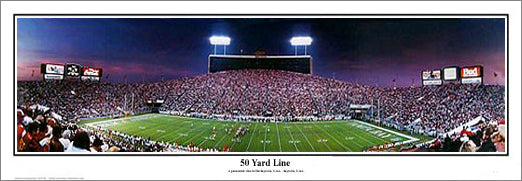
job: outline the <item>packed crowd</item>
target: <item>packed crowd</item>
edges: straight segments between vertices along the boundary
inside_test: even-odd
[[[481,121],[477,125],[464,127],[461,131],[450,134],[446,134],[440,135],[435,139],[415,146],[415,151],[430,152],[502,152],[506,151],[505,131],[500,128],[506,124],[502,121],[492,121],[488,123]]]
[[[277,70],[235,70],[201,75],[151,83],[134,83],[130,84],[98,82],[86,82],[75,80],[18,82],[18,107],[26,115],[19,118],[23,132],[35,131],[50,137],[54,137],[51,131],[53,126],[59,125],[62,132],[70,132],[69,141],[79,133],[84,132],[101,140],[106,146],[119,145],[119,149],[126,151],[159,151],[171,148],[179,149],[177,144],[173,146],[166,143],[155,143],[146,139],[116,134],[119,139],[108,139],[105,133],[90,132],[80,128],[72,129],[78,121],[84,118],[111,117],[120,117],[129,112],[133,114],[148,111],[147,101],[164,100],[160,111],[173,111],[183,114],[230,117],[239,116],[243,119],[253,119],[265,122],[269,118],[278,121],[313,120],[312,117],[332,119],[339,117],[348,117],[350,113],[350,105],[372,105],[371,114],[372,119],[378,119],[384,124],[401,129],[405,128],[426,133],[431,132],[444,133],[480,115],[491,120],[504,120],[505,104],[505,86],[451,85],[415,87],[378,87],[361,85],[304,74]],[[35,106],[46,108],[49,113],[41,114],[34,114]],[[23,124],[26,117],[36,123],[37,129],[29,124]],[[149,146],[135,147],[136,143]],[[48,118],[52,120],[50,125]],[[67,139],[62,135],[61,139]]]
[[[17,150],[21,152],[208,152],[229,151],[228,149],[216,148],[208,148],[204,149],[192,143],[189,145],[181,145],[176,142],[161,142],[153,141],[148,138],[139,137],[99,127],[94,128],[90,127],[81,127],[74,123],[68,122],[58,121],[56,114],[43,106],[35,105],[31,106],[19,106],[17,110]]]
[[[140,112],[141,108],[145,108],[143,100],[148,98],[151,94],[142,94],[139,89],[134,87],[134,85],[102,83],[92,82],[85,82],[77,80],[68,80],[64,81],[38,81],[18,82],[18,104],[28,106],[33,104],[42,105],[48,107],[61,116],[63,120],[70,121],[76,121],[82,118],[105,117],[114,117],[123,115],[124,106],[126,106],[126,110],[133,112]],[[148,88],[147,85],[141,85],[141,90]]]
[[[476,117],[481,116],[494,121],[504,120],[505,104],[504,102],[505,90],[504,86],[494,86],[490,85],[486,86],[466,85],[445,85],[441,86],[433,86],[398,88],[383,88],[379,91],[380,109],[381,119],[409,130],[414,130],[419,133],[434,133],[432,135],[438,135],[435,133],[444,133],[449,131]]]
[[[304,74],[275,70],[237,70],[203,75],[188,79],[183,79],[173,80],[165,83],[167,88],[167,100],[161,109],[166,110],[175,110],[189,112],[195,112],[207,114],[228,115],[273,116],[308,116],[321,113],[326,114],[340,113],[347,114],[349,106],[345,101],[349,99],[351,84]]]

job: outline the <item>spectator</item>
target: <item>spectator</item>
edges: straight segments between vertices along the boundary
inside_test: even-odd
[[[57,126],[52,128],[52,137],[49,146],[49,151],[52,152],[64,152],[65,150],[64,146],[60,140],[62,136],[62,132],[61,127]]]
[[[74,137],[72,144],[67,151],[68,152],[89,152],[90,148],[90,142],[89,137],[87,133],[83,131],[77,133]]]

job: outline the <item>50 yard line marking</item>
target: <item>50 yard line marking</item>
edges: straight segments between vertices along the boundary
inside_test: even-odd
[[[281,144],[279,132],[278,128],[278,124],[276,121],[275,125],[276,124],[277,135],[278,137],[279,147],[279,151],[282,152]]]

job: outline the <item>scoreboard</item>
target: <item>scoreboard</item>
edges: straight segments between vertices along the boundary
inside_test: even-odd
[[[92,80],[99,81],[102,75],[102,69],[94,67],[83,67],[78,64],[68,63],[70,64],[64,64],[45,63],[41,65],[41,72],[43,76],[44,80],[61,80],[69,78],[70,79],[76,78],[76,79],[80,78],[82,80]]]

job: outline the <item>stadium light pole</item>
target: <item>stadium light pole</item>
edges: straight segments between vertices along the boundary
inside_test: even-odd
[[[378,100],[378,107],[377,110],[378,108],[377,112],[378,110],[377,116],[380,123],[380,97]]]
[[[125,94],[124,97],[124,110],[128,110],[127,107],[127,101],[126,103],[127,98],[126,100],[127,94]]]
[[[218,54],[217,53],[217,46],[219,45],[223,45],[224,47],[224,55],[226,55],[226,46],[231,44],[230,43],[231,39],[229,37],[223,36],[213,36],[209,38],[211,46],[212,45],[214,45],[214,55]]]
[[[295,46],[295,54],[297,57],[297,47],[300,46],[304,46],[305,50],[304,55],[308,54],[307,53],[307,46],[310,46],[312,42],[312,38],[310,37],[294,37],[290,39],[290,42],[292,46]]]

